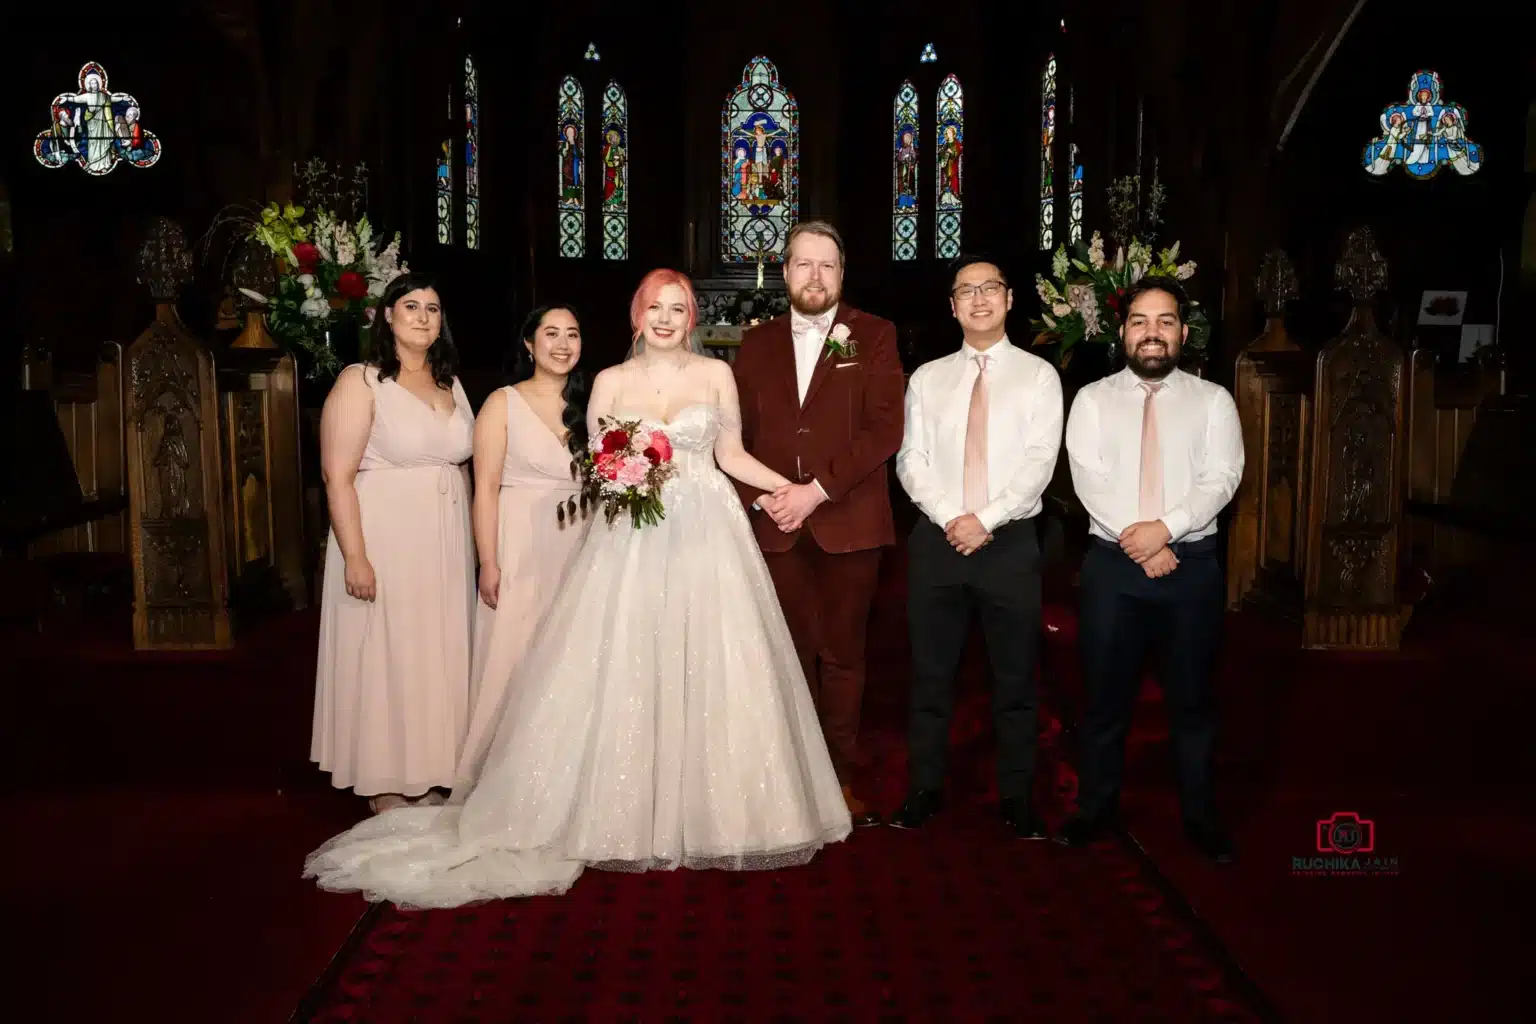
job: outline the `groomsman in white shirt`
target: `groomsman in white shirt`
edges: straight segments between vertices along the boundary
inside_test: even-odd
[[[891,824],[916,829],[941,810],[953,701],[953,682],[974,614],[979,615],[991,664],[1000,815],[1005,825],[1021,838],[1042,839],[1045,834],[1030,801],[1036,754],[1037,663],[1041,624],[1040,550],[1034,523],[1059,455],[1064,405],[1059,376],[1049,363],[1010,343],[1004,328],[1014,298],[1003,271],[992,260],[967,256],[954,263],[950,303],[965,338],[959,351],[921,366],[911,377],[906,397],[904,439],[897,457],[897,477],[922,514],[909,538],[908,610],[913,672],[909,713],[909,793]]]
[[[1231,862],[1235,853],[1214,809],[1210,766],[1217,727],[1212,678],[1224,613],[1224,589],[1216,519],[1235,493],[1243,472],[1244,452],[1236,406],[1227,389],[1176,369],[1186,332],[1187,296],[1175,280],[1145,277],[1128,291],[1121,333],[1126,367],[1078,392],[1066,427],[1066,446],[1075,490],[1090,519],[1091,543],[1081,571],[1079,637],[1088,702],[1081,735],[1079,810],[1056,837],[1066,846],[1086,845],[1115,824],[1122,781],[1125,743],[1140,684],[1143,657],[1149,642],[1161,648],[1160,681],[1171,727],[1186,834],[1197,850],[1218,863]]]

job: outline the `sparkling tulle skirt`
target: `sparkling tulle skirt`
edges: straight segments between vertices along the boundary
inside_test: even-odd
[[[586,866],[615,870],[690,868],[765,869],[805,863],[826,843],[845,839],[851,824],[782,611],[735,491],[705,452],[679,452],[682,474],[665,487],[666,519],[657,526],[635,530],[627,516],[593,525],[509,690],[507,707],[478,783],[460,805],[399,808],[366,821],[312,853],[304,871],[320,885],[410,907],[449,907],[486,899],[565,891]]]

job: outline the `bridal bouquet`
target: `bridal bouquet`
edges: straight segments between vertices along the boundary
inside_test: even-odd
[[[662,485],[677,472],[669,438],[661,430],[644,427],[638,420],[622,420],[603,417],[599,422],[600,429],[591,439],[578,465],[582,480],[582,506],[602,504],[607,522],[611,525],[621,512],[629,511],[635,529],[659,523],[666,516],[660,494]]]

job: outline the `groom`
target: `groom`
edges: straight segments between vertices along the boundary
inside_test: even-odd
[[[854,825],[879,825],[879,816],[852,792],[852,780],[865,675],[866,626],[880,564],[880,548],[895,543],[886,464],[902,444],[905,377],[897,354],[895,325],[840,302],[845,250],[838,230],[824,221],[795,224],[788,234],[784,272],[792,312],[746,332],[734,366],[742,408],[744,442],[751,455],[795,482],[772,495],[739,485],[821,718],[824,734]]]

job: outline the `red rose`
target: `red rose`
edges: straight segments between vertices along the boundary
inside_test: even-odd
[[[360,274],[354,271],[346,271],[339,276],[336,287],[339,294],[345,298],[353,300],[365,298],[368,293],[368,285],[366,279]]]
[[[617,476],[619,457],[612,454],[604,453],[597,456],[594,461],[595,471],[603,478],[612,482]]]
[[[602,447],[602,452],[606,454],[613,454],[624,450],[628,446],[630,438],[627,432],[620,430],[613,430],[604,435]]]
[[[320,254],[317,246],[309,242],[300,242],[293,246],[293,255],[301,273],[311,273],[320,260]]]
[[[645,449],[641,454],[653,465],[658,465],[664,461],[656,448],[653,446]]]
[[[647,455],[653,463],[659,464],[671,460],[673,453],[672,447],[666,434],[660,431],[652,431],[651,436],[651,444],[647,451]]]

